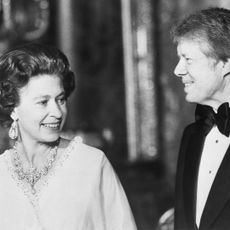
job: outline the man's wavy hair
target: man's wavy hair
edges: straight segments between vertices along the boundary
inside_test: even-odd
[[[211,57],[217,60],[227,61],[228,58],[230,58],[230,10],[222,8],[212,7],[214,8],[210,8],[198,11],[186,17],[175,25],[172,29],[172,36],[175,43],[179,42],[182,38],[195,40],[201,43],[205,48],[204,52],[206,56]]]
[[[8,128],[12,121],[10,116],[14,108],[20,103],[19,90],[28,84],[30,78],[45,74],[58,76],[61,80],[63,84],[64,89],[66,98],[68,98],[74,89],[75,87],[75,77],[73,73],[70,68],[69,62],[65,54],[58,49],[53,47],[40,44],[31,43],[14,48],[4,53],[0,58],[0,124]]]

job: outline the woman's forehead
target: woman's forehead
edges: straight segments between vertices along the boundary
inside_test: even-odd
[[[57,75],[53,75],[43,74],[44,75],[40,75],[32,77],[31,77],[26,86],[22,87],[19,91],[20,95],[31,96],[35,97],[41,95],[47,95],[51,94],[58,93],[61,91],[63,91],[63,85],[61,79]]]

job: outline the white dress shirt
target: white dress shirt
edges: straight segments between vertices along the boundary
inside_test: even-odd
[[[199,227],[202,214],[208,197],[209,193],[217,172],[222,161],[224,157],[228,147],[230,143],[230,137],[226,137],[225,135],[221,134],[216,126],[214,126],[207,136],[205,140],[204,146],[201,158],[199,169],[198,178],[197,191],[196,214],[196,223],[198,227]]]

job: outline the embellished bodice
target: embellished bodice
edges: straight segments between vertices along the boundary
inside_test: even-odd
[[[76,136],[70,143],[64,151],[59,156],[55,163],[54,167],[40,179],[36,185],[36,192],[27,180],[20,178],[20,174],[15,171],[19,169],[15,166],[15,162],[11,159],[14,159],[14,149],[8,149],[1,155],[0,164],[3,164],[2,169],[3,171],[5,167],[5,172],[8,178],[10,175],[9,181],[13,180],[18,190],[23,193],[24,196],[27,200],[31,206],[32,210],[34,214],[34,224],[30,226],[29,230],[46,230],[42,226],[40,215],[41,210],[40,209],[39,204],[42,193],[49,185],[49,181],[50,182],[57,172],[59,172],[73,151],[77,144],[81,143],[82,141],[81,137]]]
[[[14,170],[10,155],[12,150],[8,150],[0,156],[0,229],[9,230],[15,229],[20,230],[61,230],[65,229],[72,230],[110,230],[114,229],[119,230],[136,230],[135,223],[125,194],[119,180],[114,171],[111,165],[102,151],[84,144],[76,136],[57,159],[47,175],[41,178],[35,185],[36,193],[31,192],[31,186],[24,180],[19,180]]]

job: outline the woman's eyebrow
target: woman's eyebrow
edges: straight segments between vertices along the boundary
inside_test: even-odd
[[[34,100],[43,99],[48,99],[52,97],[49,95],[40,95],[38,96],[37,96],[33,98]]]
[[[33,98],[34,100],[43,99],[49,99],[53,96],[49,95],[41,95],[37,96]],[[65,92],[63,91],[56,96],[54,97],[56,98],[62,96],[66,95],[65,94]]]
[[[57,97],[64,96],[65,94],[65,92],[63,90],[61,93],[56,96]]]

